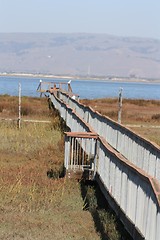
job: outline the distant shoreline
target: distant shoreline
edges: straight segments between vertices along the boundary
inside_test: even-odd
[[[60,79],[83,80],[96,80],[114,82],[128,82],[153,83],[160,83],[160,79],[153,79],[137,78],[131,77],[133,78],[125,77],[111,77],[93,76],[78,76],[60,75],[46,74],[42,74],[24,73],[0,73],[0,77],[21,77],[36,78],[40,78],[55,79],[59,78]]]

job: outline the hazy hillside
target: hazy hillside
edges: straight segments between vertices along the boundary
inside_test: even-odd
[[[94,75],[103,76],[125,76],[123,77],[133,76],[149,78],[160,78],[160,40],[118,37],[102,34],[49,34],[41,33],[37,34],[29,33],[17,33],[11,34],[0,33],[0,72],[15,72],[56,74],[90,76]]]

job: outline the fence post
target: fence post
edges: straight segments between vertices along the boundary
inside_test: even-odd
[[[122,107],[122,90],[124,89],[120,88],[119,90],[119,94],[118,105],[118,123],[122,124],[121,123],[121,119]]]
[[[18,123],[18,129],[22,128],[21,127],[21,83],[19,83],[19,110]]]

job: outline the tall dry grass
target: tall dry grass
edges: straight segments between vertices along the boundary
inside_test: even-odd
[[[61,171],[63,170],[64,152],[64,141],[62,133],[60,130],[59,117],[48,109],[46,99],[27,99],[22,98],[22,105],[29,108],[27,117],[31,119],[40,119],[51,120],[51,124],[35,123],[26,123],[22,122],[21,129],[18,131],[16,122],[0,122],[0,212],[0,239],[36,239],[40,240],[45,239],[94,239],[100,239],[94,228],[94,224],[90,214],[82,210],[83,202],[79,185],[75,180],[70,181],[64,178],[60,178]],[[12,101],[6,100],[4,95],[0,100],[3,99],[1,117],[9,117],[16,116],[17,106],[17,98],[8,98]],[[49,178],[47,173],[52,169],[56,174],[56,178]],[[35,108],[35,111],[30,109],[30,102],[34,102],[32,109]],[[16,104],[15,110],[12,112],[14,104]],[[86,218],[87,223],[83,222]]]
[[[23,96],[21,100],[22,101],[21,108],[21,113],[23,118],[44,119],[45,117],[45,119],[50,116],[50,111],[49,113],[46,99],[47,100],[46,98],[32,98]],[[2,95],[0,95],[0,117],[18,117],[18,97],[14,96]]]
[[[160,127],[159,129],[160,123],[160,102],[159,100],[155,100],[133,99],[123,99],[122,110],[121,121],[122,119],[122,124],[127,125],[137,133],[159,145],[160,145]],[[118,99],[114,98],[102,98],[104,99],[100,99],[86,100],[87,99],[82,100],[82,103],[90,106],[95,110],[106,116],[107,116],[116,121],[118,121]]]
[[[57,165],[58,169],[63,163],[63,149],[59,149],[59,142],[64,140],[61,140],[61,134],[59,131],[53,130],[51,125],[29,124],[25,124],[19,131],[14,124],[6,123],[0,123],[0,137],[1,141],[0,148],[0,161],[1,167],[0,171],[1,201],[1,205],[4,201],[3,208],[5,208],[11,201],[12,203],[11,207],[15,206],[19,206],[19,208],[24,209],[30,208],[30,210],[36,209],[43,205],[48,206],[45,202],[45,198],[47,199],[47,203],[51,201],[49,192],[51,191],[51,195],[53,194],[53,190],[51,190],[51,182],[48,182],[46,177],[47,175],[47,170],[54,165]],[[21,199],[25,199],[24,203]]]
[[[60,140],[61,136],[58,130],[53,130],[53,128],[51,124],[31,123],[22,123],[22,125],[21,129],[17,131],[17,127],[16,124],[12,123],[1,122],[0,125],[0,137],[2,140],[0,146],[0,150],[3,151],[9,152],[15,154],[32,154],[37,151],[43,148],[44,149],[49,145],[53,145]]]

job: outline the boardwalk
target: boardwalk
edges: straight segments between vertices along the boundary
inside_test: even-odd
[[[160,240],[160,151],[160,147],[137,135],[127,128],[108,118],[79,103],[73,95],[72,92],[66,93],[60,90],[51,92],[49,96],[55,108],[57,109],[71,131],[70,133],[66,133],[65,142],[65,166],[67,171],[75,171],[79,170],[88,172],[88,177],[97,181],[106,198],[111,206],[124,224],[126,228],[134,239]]]

